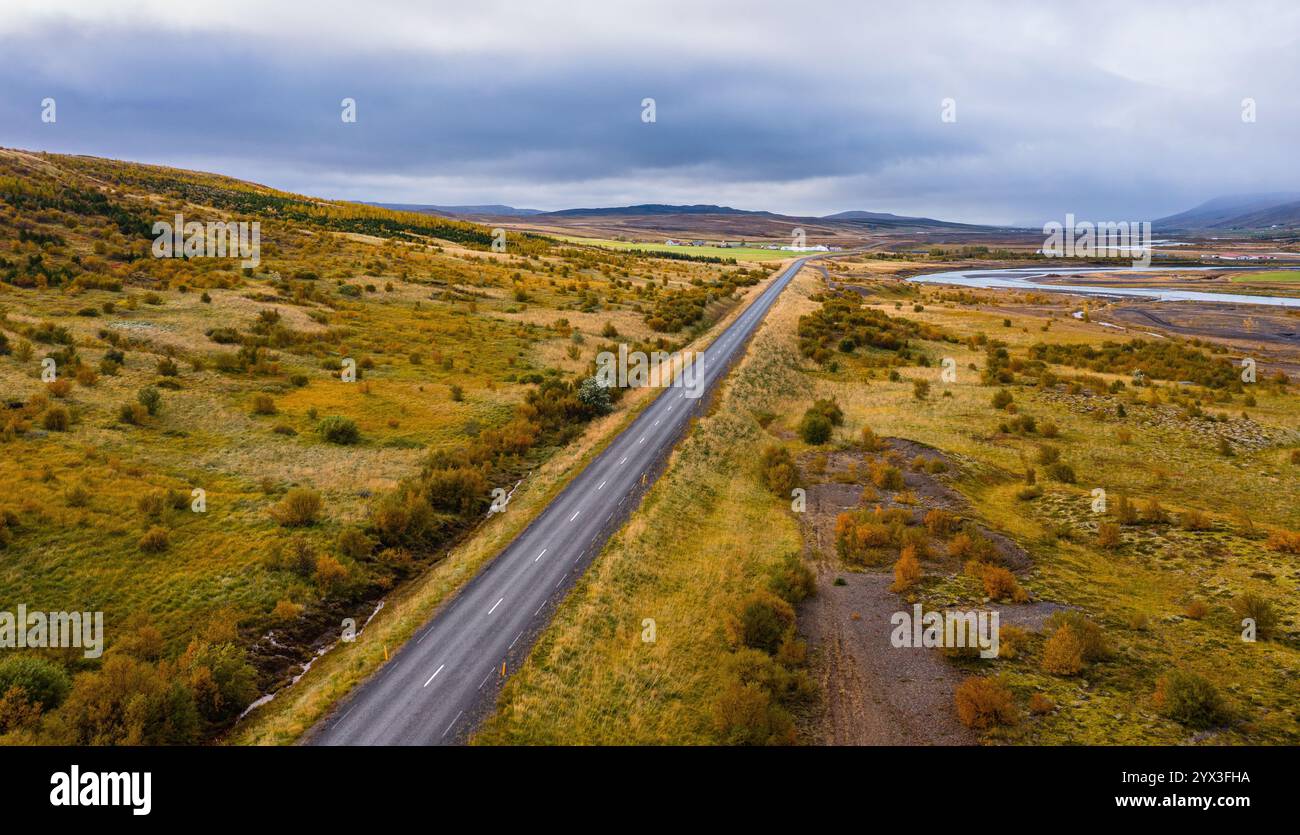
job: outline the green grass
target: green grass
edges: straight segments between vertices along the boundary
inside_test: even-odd
[[[1266,270],[1264,271],[1253,272],[1231,275],[1230,280],[1234,283],[1255,283],[1259,282],[1280,283],[1300,283],[1300,271],[1288,270]]]
[[[754,247],[682,246],[671,246],[660,243],[584,238],[573,236],[557,236],[552,237],[569,242],[617,250],[641,250],[647,252],[660,252],[703,257],[733,258],[739,261],[774,261],[791,259],[797,257],[798,253]]]

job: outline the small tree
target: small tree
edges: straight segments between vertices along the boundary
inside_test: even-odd
[[[601,415],[609,413],[613,408],[612,398],[609,388],[593,376],[583,380],[579,386],[577,397],[579,402],[596,414]]]

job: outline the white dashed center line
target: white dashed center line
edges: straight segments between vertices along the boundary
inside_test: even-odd
[[[569,521],[572,522],[577,518],[580,512],[581,511],[576,511],[571,517]]]
[[[539,561],[542,556],[546,553],[548,549],[544,548],[535,558],[535,562]]]
[[[608,481],[602,481],[600,485],[598,486],[597,490],[603,489],[603,488],[607,482]]]
[[[438,669],[428,679],[423,686],[427,687],[437,675],[441,672],[445,665],[440,665]]]
[[[501,598],[490,608],[488,614],[492,614],[495,610],[505,598]]]

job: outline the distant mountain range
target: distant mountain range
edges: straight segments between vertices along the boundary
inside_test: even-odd
[[[459,206],[375,203],[386,208],[427,213],[486,222],[493,220],[521,222],[542,228],[602,231],[612,234],[699,235],[737,237],[787,236],[794,228],[803,228],[808,236],[833,237],[851,236],[872,230],[981,233],[997,231],[1001,228],[867,211],[846,211],[823,217],[802,217],[709,204],[678,205],[666,204],[642,204],[625,206],[577,208],[549,211],[522,209],[504,205]]]
[[[498,204],[476,205],[443,205],[384,203],[371,202],[363,204],[400,211],[405,211],[454,217],[480,216],[521,217],[544,213],[540,210],[519,208]]]
[[[1220,232],[1234,232],[1300,229],[1300,193],[1280,192],[1273,193],[1226,196],[1209,200],[1189,210],[1153,221],[1153,229],[1165,232],[1185,231]]]

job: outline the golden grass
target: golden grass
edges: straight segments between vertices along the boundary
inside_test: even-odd
[[[732,649],[725,621],[747,595],[766,588],[770,571],[787,554],[800,552],[800,533],[787,503],[763,489],[752,466],[765,444],[773,442],[754,419],[754,411],[788,409],[811,390],[801,375],[792,337],[794,320],[813,306],[807,297],[816,285],[805,270],[773,307],[743,360],[731,374],[711,413],[698,421],[643,504],[606,547],[559,609],[551,626],[501,694],[499,711],[476,738],[476,743],[539,744],[705,744],[717,741],[711,710],[717,695],[730,679],[727,661]],[[646,618],[655,621],[656,641],[641,640]]]

